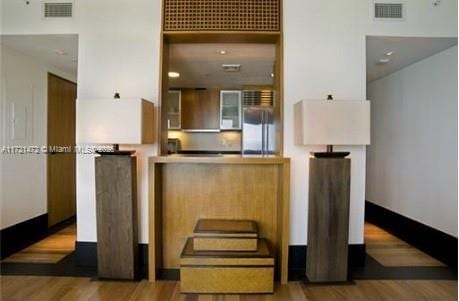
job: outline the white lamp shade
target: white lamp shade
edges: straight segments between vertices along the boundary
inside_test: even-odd
[[[370,101],[322,100],[303,100],[295,104],[294,110],[295,118],[295,145],[366,145],[370,144]]]
[[[77,129],[76,136],[76,142],[79,144],[145,144],[154,143],[153,131],[154,133],[153,103],[139,98],[137,99],[77,99],[76,106]]]

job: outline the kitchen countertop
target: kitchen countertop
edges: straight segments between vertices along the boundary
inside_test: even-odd
[[[250,155],[222,154],[174,154],[174,155],[151,157],[149,159],[149,163],[202,163],[225,164],[283,164],[289,162],[290,158],[283,157],[277,156],[260,156]]]

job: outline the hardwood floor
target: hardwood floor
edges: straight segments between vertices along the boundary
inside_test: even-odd
[[[57,232],[34,244],[2,260],[5,263],[55,263],[59,261],[69,254],[74,251],[76,238],[76,223]]]
[[[352,284],[328,285],[313,285],[302,282],[290,282],[286,285],[281,285],[277,282],[274,294],[258,295],[206,295],[180,294],[179,281],[160,281],[152,283],[145,280],[137,282],[93,281],[87,277],[69,277],[35,276],[22,275],[16,276],[3,274],[0,278],[0,301],[7,301],[108,301],[157,301],[174,300],[217,301],[273,300],[312,301],[374,301],[421,300],[442,301],[457,300],[458,289],[456,280],[381,280],[384,278],[373,280],[355,280]],[[371,224],[365,224],[365,237],[368,253],[382,264],[392,267],[396,264],[403,266],[422,265],[432,267],[442,264],[429,256],[399,240],[383,230]],[[73,226],[65,229],[30,247],[20,252],[23,258],[28,258],[29,262],[40,262],[43,253],[52,252],[64,248],[76,230]],[[24,251],[29,249],[37,252],[30,252],[26,256]],[[11,258],[20,255],[16,254]]]
[[[366,223],[365,226],[365,234],[366,252],[377,261],[384,266],[389,267],[413,266],[420,267],[441,267],[446,266],[441,262],[392,235],[384,230],[372,224]]]
[[[175,300],[219,301],[234,300],[275,300],[342,301],[350,300],[355,301],[386,300],[436,300],[440,301],[457,300],[457,281],[393,280],[373,280],[357,281],[351,285],[309,285],[299,282],[290,282],[284,286],[277,285],[274,295],[193,295],[180,293],[178,282],[168,281],[162,281],[151,283],[145,280],[140,282],[107,282],[91,281],[87,278],[55,277],[19,276],[1,276],[2,301],[74,301],[81,300],[104,301],[152,301]]]

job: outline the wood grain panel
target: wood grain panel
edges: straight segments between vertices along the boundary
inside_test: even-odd
[[[169,80],[168,75],[170,62],[169,57],[169,44],[163,35],[161,35],[160,61],[159,88],[159,99],[160,99],[158,107],[158,122],[157,120],[158,129],[157,130],[160,141],[158,144],[158,154],[162,155],[166,155],[168,153],[167,149],[168,141],[168,116],[167,99],[169,87]]]
[[[255,237],[257,237],[258,230],[257,227],[256,222],[248,220],[243,220],[239,219],[235,220],[223,219],[200,219],[196,225],[194,231],[194,235],[198,236],[202,234],[212,234],[216,235],[225,234],[229,234],[236,237],[242,234],[250,234]]]
[[[76,198],[75,153],[56,153],[56,154],[47,154],[47,167],[48,181],[47,185],[48,189],[47,193],[48,199],[48,226],[52,226],[58,223],[66,220],[76,215],[76,206],[75,202]]]
[[[132,157],[127,155],[104,155],[95,158],[96,180],[97,235],[98,247],[97,245],[98,276],[102,278],[123,279],[134,279],[137,275],[138,262],[137,215],[136,168],[136,157]]]
[[[189,238],[181,255],[180,262],[181,268],[185,266],[264,266],[275,266],[275,261],[272,254],[272,251],[268,248],[266,240],[262,239],[259,239],[259,247],[257,250],[250,252],[228,251],[200,251],[195,248],[193,239]]]
[[[237,31],[220,31],[216,32],[208,31],[168,31],[164,31],[163,33],[165,40],[169,43],[262,43],[260,44],[269,43],[278,43],[280,32],[275,32]]]
[[[239,165],[241,164],[248,165],[252,164],[259,165],[288,165],[290,161],[290,158],[272,156],[274,157],[264,157],[248,156],[234,155],[212,156],[201,156],[177,155],[172,155],[168,156],[154,157],[149,158],[151,163],[201,163],[222,164],[226,165],[231,164]]]
[[[284,117],[284,102],[283,79],[283,35],[281,34],[276,42],[276,53],[274,65],[273,95],[274,99],[274,122],[276,133],[276,146],[275,153],[280,156],[284,155],[283,154],[283,139]]]
[[[257,238],[246,238],[224,237],[193,237],[194,245],[194,250],[211,251],[257,251]]]
[[[141,115],[142,121],[142,136],[141,141],[142,139],[142,144],[151,144],[155,143],[155,119],[154,115],[155,113],[154,109],[154,105],[152,102],[142,99],[142,117]]]
[[[201,218],[251,219],[257,222],[260,237],[267,238],[273,245],[276,250],[278,246],[277,229],[278,225],[276,220],[278,212],[277,204],[278,184],[278,165],[240,165],[184,164],[168,164],[163,166],[162,182],[163,196],[163,262],[164,268],[178,268],[180,253],[188,237],[192,236],[195,224]]]
[[[149,179],[150,183],[149,196],[149,239],[150,243],[149,254],[149,281],[156,281],[158,273],[162,268],[178,268],[180,251],[183,247],[187,238],[192,236],[195,223],[201,218],[246,219],[257,221],[260,236],[268,239],[272,246],[276,261],[276,272],[280,274],[282,283],[287,283],[288,263],[290,163],[289,159],[276,157],[264,158],[227,157],[217,158],[163,156],[149,158]]]
[[[205,0],[186,1],[180,0],[164,0],[163,30],[168,31],[185,31],[189,30],[193,31],[208,30],[223,31],[227,30],[244,31],[279,31],[281,26],[280,21],[280,0],[215,0],[211,1]]]
[[[182,111],[181,110],[182,129],[220,129],[220,108],[219,91],[215,89],[198,90],[194,89],[183,89],[181,101]]]
[[[149,160],[149,214],[149,247],[148,249],[149,281],[155,282],[162,266],[163,259],[162,254],[162,223],[163,219],[162,208],[162,174],[163,164],[151,164],[151,157]]]
[[[270,267],[182,267],[180,270],[180,291],[183,293],[233,293],[272,293],[274,288],[274,268]]]
[[[285,285],[288,281],[288,256],[290,232],[289,233],[290,225],[290,163],[288,160],[288,163],[279,165],[279,172],[278,181],[279,185],[277,209],[278,213],[276,224],[278,225],[277,236],[279,239],[279,248],[280,254],[277,259],[281,283]]]
[[[225,258],[220,258],[214,257],[216,258],[182,258],[181,261],[182,266],[191,266],[189,265],[198,266],[204,266],[208,265],[213,266],[274,266],[274,262],[273,258],[238,258],[237,260],[233,259]]]
[[[77,85],[74,83],[48,72],[48,129],[47,133],[48,137],[48,144],[58,146],[74,146],[75,142],[76,128],[75,124],[76,116],[76,107]]]
[[[274,261],[273,254],[270,248],[266,239],[260,238],[258,242],[258,250],[251,252],[229,251],[199,251],[194,248],[194,242],[193,238],[188,238],[185,247],[184,247],[180,257],[182,266],[184,259],[191,259],[189,258],[207,260],[213,258],[225,259],[232,260],[237,264],[240,259],[247,258],[253,259],[254,258],[270,258],[270,265],[274,265]]]
[[[47,127],[47,134],[48,146],[55,147],[71,147],[70,152],[48,152],[47,159],[47,182],[48,214],[48,225],[52,226],[69,218],[75,215],[76,211],[76,176],[75,155],[73,148],[76,144],[75,140],[76,130],[75,122],[76,114],[76,84],[52,74],[48,73],[48,104]]]
[[[326,158],[322,159],[314,158],[310,158],[309,191],[308,232],[308,245],[306,275],[311,282],[326,282],[347,281],[348,245],[349,219],[350,179],[350,159],[342,159]]]

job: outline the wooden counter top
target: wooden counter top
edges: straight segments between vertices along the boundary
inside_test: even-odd
[[[164,156],[150,157],[149,160],[150,163],[200,163],[223,164],[282,164],[290,162],[290,158],[274,156],[270,157],[245,156],[237,155],[205,155],[207,156],[199,155],[170,155],[168,156]]]

